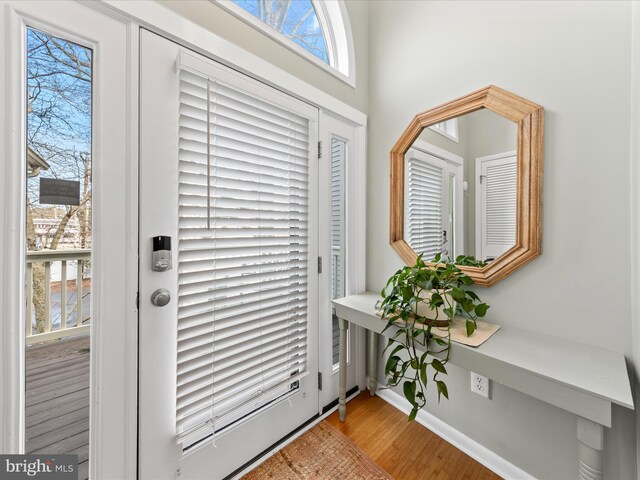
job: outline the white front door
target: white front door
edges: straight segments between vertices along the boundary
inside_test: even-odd
[[[318,110],[152,33],[141,32],[140,122],[140,213],[139,478],[223,479],[318,413],[317,366],[318,310],[318,165],[316,148],[318,125]],[[172,269],[152,271],[153,250],[166,251],[170,243]],[[153,304],[150,297],[160,289],[166,289],[171,301],[165,305]],[[155,270],[167,268],[161,261]]]

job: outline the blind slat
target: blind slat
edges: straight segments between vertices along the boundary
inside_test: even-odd
[[[430,164],[426,159],[409,156],[408,161],[408,178],[407,187],[408,205],[406,217],[407,227],[406,229],[410,246],[419,254],[423,254],[426,259],[432,258],[442,249],[443,231],[443,181],[444,172],[439,166]]]
[[[307,366],[307,296],[309,209],[309,122],[306,118],[219,81],[180,70],[178,250],[178,283],[177,434],[185,449],[205,431],[217,431],[294,388]]]

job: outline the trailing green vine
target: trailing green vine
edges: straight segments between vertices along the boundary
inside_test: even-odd
[[[402,384],[404,395],[412,406],[408,421],[414,420],[418,411],[426,405],[427,384],[434,382],[439,402],[442,395],[448,399],[447,385],[439,376],[447,374],[446,365],[450,359],[451,335],[450,327],[455,315],[466,318],[466,332],[469,337],[477,328],[476,320],[485,316],[489,306],[481,301],[475,292],[469,289],[475,282],[455,264],[482,267],[483,263],[470,256],[458,257],[455,263],[438,254],[430,264],[425,263],[419,255],[415,265],[403,267],[390,278],[382,292],[381,308],[383,317],[388,321],[382,333],[390,329],[393,333],[385,349],[390,351],[385,367],[388,388]],[[446,336],[434,335],[435,321],[446,321]],[[424,304],[428,307],[429,316],[424,314]]]

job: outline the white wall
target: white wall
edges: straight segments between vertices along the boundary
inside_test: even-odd
[[[489,320],[615,350],[631,357],[630,229],[630,106],[631,6],[629,2],[446,2],[378,1],[370,3],[368,198],[367,289],[378,291],[402,262],[388,245],[389,177],[389,150],[416,113],[492,83],[545,106],[545,149],[543,255],[498,284],[478,292],[491,306]],[[431,405],[428,410],[537,478],[576,478],[576,417],[496,384],[491,402],[468,392],[468,373],[452,367],[449,377],[451,401]],[[621,408],[613,408],[614,427],[605,432],[605,466],[607,478],[630,478],[635,476],[634,414]]]

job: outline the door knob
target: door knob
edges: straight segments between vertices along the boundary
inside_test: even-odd
[[[161,288],[153,292],[151,296],[151,302],[154,306],[161,307],[165,306],[169,303],[171,298],[170,293],[167,289]]]

